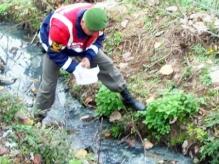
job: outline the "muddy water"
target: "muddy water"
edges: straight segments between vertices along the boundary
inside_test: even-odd
[[[94,115],[96,114],[92,111],[83,107],[78,101],[71,97],[62,81],[59,81],[57,89],[56,101],[51,110],[43,121],[44,124],[55,123],[63,126],[72,132],[70,136],[71,144],[73,149],[88,149],[97,155],[99,150],[100,160],[102,164],[144,164],[167,163],[174,161],[181,164],[188,164],[193,162],[190,159],[182,155],[172,151],[164,147],[155,147],[150,150],[147,150],[144,156],[143,146],[139,143],[132,147],[122,143],[118,140],[113,140],[103,139],[99,140],[99,133],[101,125],[100,121],[98,119],[88,122],[84,122],[79,119],[85,115]],[[38,47],[31,45],[24,41],[23,37],[25,34],[10,25],[0,24],[0,55],[7,63],[6,69],[4,75],[18,79],[12,86],[6,86],[6,89],[15,95],[19,96],[30,108],[34,101],[34,95],[31,91],[40,79],[42,53]],[[108,125],[103,121],[102,128]]]

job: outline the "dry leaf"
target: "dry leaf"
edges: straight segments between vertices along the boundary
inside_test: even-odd
[[[150,141],[146,140],[144,142],[144,148],[146,149],[150,149],[154,146]]]
[[[76,150],[75,157],[79,159],[83,159],[86,158],[87,154],[88,156],[88,152],[87,151],[83,149],[79,149],[77,152]]]
[[[163,75],[171,75],[173,73],[173,69],[171,65],[164,65],[160,70],[159,72]]]
[[[117,111],[113,112],[110,116],[110,117],[109,121],[112,122],[121,120],[122,117],[120,112]]]
[[[0,147],[0,155],[3,155],[8,153],[10,151],[5,147]]]

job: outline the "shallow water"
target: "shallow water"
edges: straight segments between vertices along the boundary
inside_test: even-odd
[[[149,150],[147,150],[145,156],[143,148],[139,142],[133,148],[125,144],[121,144],[120,140],[101,139],[101,145],[99,141],[99,135],[101,123],[98,119],[88,122],[84,122],[79,119],[85,115],[95,115],[94,111],[84,108],[78,101],[71,97],[70,93],[66,92],[66,87],[60,80],[57,89],[56,101],[51,110],[43,121],[45,123],[56,123],[63,126],[68,130],[73,132],[70,136],[72,148],[75,149],[88,149],[92,151],[97,155],[100,148],[100,159],[101,163],[106,164],[153,164],[161,162],[168,163],[172,161],[182,164],[189,164],[193,162],[188,158],[178,153],[172,151],[164,147],[155,147]],[[41,60],[42,54],[39,48],[29,44],[21,38],[26,35],[22,31],[18,31],[17,29],[5,24],[0,24],[0,39],[1,43],[0,48],[0,56],[8,63],[4,74],[7,76],[19,79],[13,85],[5,87],[12,93],[20,97],[30,108],[34,101],[34,96],[30,89],[34,87],[32,86],[37,84],[40,79],[41,69]],[[103,128],[108,125],[104,119],[103,124]]]

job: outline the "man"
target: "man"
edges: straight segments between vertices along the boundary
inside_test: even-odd
[[[98,65],[100,70],[98,78],[103,84],[111,90],[120,93],[125,104],[137,110],[144,110],[145,106],[133,98],[130,94],[126,86],[126,83],[118,69],[114,66],[112,61],[109,57],[105,55],[101,48],[104,37],[103,31],[106,27],[108,23],[107,15],[104,10],[87,3],[79,3],[62,7],[58,9],[53,13],[49,14],[42,23],[39,34],[40,41],[44,49],[47,53],[43,59],[43,68],[42,79],[36,100],[35,107],[42,110],[50,108],[54,101],[59,69],[63,69],[72,74],[80,62],[81,67],[82,66],[86,68],[91,68]],[[81,57],[81,62],[77,61],[74,57]]]

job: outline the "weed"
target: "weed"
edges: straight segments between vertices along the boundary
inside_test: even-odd
[[[212,111],[207,117],[204,121],[204,125],[208,128],[209,128],[219,125],[219,111]]]
[[[212,84],[212,80],[209,74],[209,72],[207,68],[203,68],[205,69],[202,69],[199,77],[201,82],[204,86],[210,86]]]
[[[189,94],[185,94],[184,92],[178,90],[174,90],[166,93],[164,93],[163,97],[159,98],[148,104],[148,106],[147,111],[143,112],[141,112],[145,117],[144,123],[145,123],[147,127],[151,130],[154,136],[159,140],[161,136],[168,134],[171,130],[170,123],[172,120],[176,119],[180,122],[182,122],[186,120],[191,116],[198,111],[199,106],[198,102],[195,98],[195,97]]]
[[[202,142],[206,139],[207,135],[207,132],[200,128],[195,126],[196,125],[190,124],[189,124],[187,128],[187,132],[189,136],[192,140],[196,140],[197,141]]]
[[[15,141],[18,145],[19,148],[24,156],[28,156],[30,152],[41,155],[44,162],[47,163],[65,163],[69,158],[70,157],[69,152],[70,147],[67,141],[67,134],[62,130],[57,130],[50,128],[39,128],[30,126],[22,125],[13,125],[12,128],[14,132],[14,133],[10,138]]]
[[[116,124],[112,125],[112,126],[110,130],[111,134],[113,138],[120,138],[124,131],[123,126],[120,124]]]
[[[0,156],[0,164],[12,164],[12,162],[8,157]]]
[[[193,56],[194,54],[195,56],[199,62],[203,62],[207,61],[207,60],[209,56],[208,55],[208,51],[205,47],[201,46],[203,45],[199,43],[197,44],[196,44],[191,47],[192,52]]]
[[[218,164],[219,162],[219,139],[211,138],[209,138],[201,148],[200,151],[201,156],[201,160],[203,160],[207,161],[212,164]]]
[[[20,103],[18,99],[10,95],[6,94],[7,95],[0,95],[0,116],[1,120],[4,120],[2,121],[8,124],[11,123],[14,119],[15,114],[19,111],[19,110],[24,109],[24,105],[21,103]]]
[[[108,89],[104,86],[102,85],[99,90],[95,97],[96,104],[97,106],[96,111],[99,116],[110,116],[111,113],[117,110],[124,108],[124,105],[118,93],[113,92]]]
[[[122,38],[122,33],[117,31],[113,32],[112,32],[111,36],[110,34],[105,43],[105,48],[108,54],[111,55],[113,53],[114,49],[118,47],[121,43],[123,39]]]

